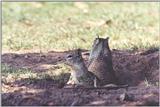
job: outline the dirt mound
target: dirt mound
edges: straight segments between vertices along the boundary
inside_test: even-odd
[[[149,54],[143,55],[143,53],[136,54],[136,53],[133,54],[129,53],[125,53],[117,52],[115,51],[113,55],[113,65],[118,77],[119,77],[119,82],[123,84],[128,84],[134,86],[141,84],[141,85],[145,83],[143,82],[148,82],[152,84],[157,84],[155,83],[159,81],[159,52],[157,51]],[[145,51],[144,53],[146,53]]]
[[[127,89],[108,90],[104,89],[50,89],[41,91],[41,90],[36,93],[34,92],[36,91],[31,92],[26,92],[28,91],[32,89],[25,90],[27,91],[25,92],[23,91],[16,92],[10,93],[3,93],[2,96],[2,105],[24,105],[22,106],[29,105],[42,105],[40,106],[53,105],[59,106],[66,105],[68,106],[79,105],[104,105],[114,106],[119,105],[143,105],[143,106],[147,105],[151,105],[158,106],[159,102],[158,98],[159,92],[158,87],[150,87],[146,88],[142,87],[131,87]]]
[[[153,51],[148,50],[143,52],[132,52],[126,51],[114,50],[112,51],[113,59],[113,66],[119,79],[119,84],[129,84],[129,88],[125,89],[124,88],[116,89],[109,89],[111,90],[105,89],[66,89],[62,88],[63,83],[59,84],[58,82],[53,79],[41,80],[37,79],[33,80],[28,84],[29,79],[15,80],[14,82],[6,84],[6,83],[2,81],[2,89],[5,89],[6,91],[2,93],[2,105],[43,105],[84,105],[143,105],[158,105],[159,89],[158,87],[159,83],[159,54],[158,50],[151,50]],[[39,73],[44,72],[52,67],[56,67],[57,63],[63,62],[64,58],[69,52],[50,52],[48,53],[26,53],[22,54],[12,53],[6,53],[2,55],[2,63],[10,66],[17,69],[22,68],[27,68]],[[89,52],[84,50],[83,55],[84,60],[87,65],[88,60]],[[68,74],[63,77],[68,78],[69,76]],[[45,67],[42,65],[46,65]]]

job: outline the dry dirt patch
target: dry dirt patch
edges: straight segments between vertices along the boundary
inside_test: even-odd
[[[5,105],[159,105],[158,99],[159,93],[159,89],[157,84],[159,84],[159,53],[157,50],[153,50],[141,52],[132,52],[116,50],[112,50],[113,56],[113,62],[114,68],[119,79],[119,84],[130,84],[129,88],[125,89],[124,88],[118,89],[109,89],[111,90],[105,89],[65,89],[59,86],[58,82],[52,79],[48,79],[44,80],[35,79],[34,81],[27,85],[27,79],[17,80],[9,84],[4,84],[2,81],[2,89],[5,89],[6,91],[2,93],[2,104]],[[10,66],[17,69],[22,68],[27,68],[39,73],[44,72],[52,67],[56,67],[57,63],[63,62],[64,58],[69,52],[49,52],[47,53],[25,53],[21,54],[15,53],[6,53],[2,55],[2,63]],[[87,64],[89,52],[88,51],[84,51],[83,56]],[[147,87],[148,83],[150,85]],[[65,75],[68,76],[70,75]]]

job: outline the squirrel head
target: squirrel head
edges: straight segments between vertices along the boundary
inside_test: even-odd
[[[109,41],[109,37],[103,38],[99,38],[99,36],[97,36],[94,41],[92,47],[90,55],[92,55],[89,57],[96,57],[106,54],[106,56],[109,52],[110,54]]]
[[[81,49],[77,49],[75,50],[69,54],[67,55],[65,59],[66,59],[67,64],[72,66],[73,65],[81,63],[83,60],[81,52]]]

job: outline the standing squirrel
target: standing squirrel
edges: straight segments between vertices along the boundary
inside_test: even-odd
[[[94,41],[92,47],[89,58],[88,69],[88,70],[92,72],[97,76],[100,81],[102,85],[111,84],[117,84],[117,78],[115,74],[115,72],[113,68],[112,61],[112,54],[108,43],[109,37],[105,38],[101,38],[97,37]]]
[[[99,89],[103,88],[107,89],[122,88],[128,87],[128,85],[119,85],[119,86],[113,83],[112,85],[112,83],[106,84],[102,84],[101,80],[93,73],[87,70],[89,69],[85,66],[85,65],[84,61],[82,57],[81,50],[79,49],[76,50],[71,53],[72,54],[67,55],[65,59],[66,59],[66,64],[72,67],[73,70],[72,75],[71,75],[74,82],[75,87],[79,87],[80,85],[80,87],[89,88],[101,88]]]
[[[89,72],[86,66],[82,57],[81,50],[79,49],[76,50],[71,53],[72,54],[67,55],[65,59],[66,59],[66,64],[72,67],[73,71],[71,77],[72,75],[73,80],[75,85],[79,86],[90,87],[97,87],[97,86],[99,82],[98,83],[98,78],[91,72]]]

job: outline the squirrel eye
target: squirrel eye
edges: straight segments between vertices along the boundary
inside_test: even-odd
[[[72,56],[73,55],[68,55],[67,58],[71,58]]]

